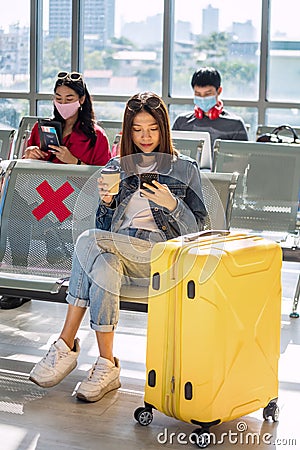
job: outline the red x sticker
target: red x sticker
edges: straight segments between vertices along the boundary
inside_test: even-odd
[[[74,190],[70,183],[66,182],[55,191],[45,179],[36,189],[37,191],[44,200],[39,206],[35,208],[32,212],[38,221],[45,217],[48,213],[52,211],[60,222],[62,222],[69,217],[72,213],[64,204],[63,202]]]

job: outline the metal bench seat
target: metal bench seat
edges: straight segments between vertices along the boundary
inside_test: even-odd
[[[5,160],[10,158],[11,156],[13,146],[14,138],[16,131],[15,129],[0,129],[0,160]]]
[[[243,230],[249,233],[260,234],[280,242],[283,249],[283,258],[286,254],[285,248],[292,248],[295,256],[300,252],[299,241],[299,220],[300,164],[300,145],[283,143],[268,143],[244,141],[235,141],[217,140],[214,149],[214,172],[227,172],[238,171],[240,175],[236,191],[231,220],[231,228]],[[291,317],[299,317],[296,311],[299,297],[299,290],[297,287]],[[300,281],[299,274],[298,286]]]
[[[96,209],[99,201],[97,183],[101,168],[96,166],[52,164],[47,162],[27,160],[15,160],[10,162],[5,174],[0,205],[1,217],[0,240],[0,295],[17,296],[35,299],[64,302],[72,264],[74,245],[79,235],[85,230],[94,228]],[[202,178],[204,198],[209,214],[205,228],[227,228],[237,178],[235,174],[212,174],[204,172]],[[147,310],[148,289],[134,286],[123,286],[121,293],[121,308]]]

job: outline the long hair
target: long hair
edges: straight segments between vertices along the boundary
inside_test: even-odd
[[[128,173],[136,173],[135,164],[138,160],[138,158],[129,158],[130,155],[134,155],[143,153],[135,145],[132,138],[132,132],[133,122],[136,115],[144,111],[150,114],[158,124],[160,136],[160,143],[158,147],[154,152],[158,154],[167,154],[171,156],[168,160],[178,154],[172,143],[169,116],[166,106],[162,99],[156,94],[152,92],[144,92],[133,95],[128,101],[126,105],[123,117],[122,137],[120,150],[121,162],[122,168]],[[158,165],[163,164],[164,158],[158,158]],[[132,103],[136,106],[134,108],[130,106]],[[159,171],[163,167],[158,167]]]
[[[80,108],[78,112],[78,119],[76,125],[78,124],[78,128],[85,134],[90,141],[90,147],[93,147],[95,145],[97,137],[94,127],[95,119],[95,114],[93,109],[92,100],[85,83],[82,79],[73,81],[68,78],[64,79],[57,79],[54,88],[54,92],[55,94],[58,87],[64,85],[68,87],[74,91],[79,95],[79,99],[85,96],[85,99]],[[62,127],[64,128],[65,120],[59,113],[56,107],[54,105],[54,118],[62,123]]]

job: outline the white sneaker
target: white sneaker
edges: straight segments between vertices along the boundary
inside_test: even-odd
[[[31,370],[29,379],[41,387],[51,387],[56,385],[70,373],[77,365],[77,359],[80,351],[79,340],[77,337],[74,342],[75,346],[75,350],[71,350],[61,338],[52,344],[49,350],[43,359],[35,365],[35,367]]]
[[[81,383],[77,391],[76,396],[78,398],[90,402],[95,402],[99,400],[107,393],[113,390],[117,389],[121,386],[120,379],[120,366],[118,358],[114,358],[115,364],[106,358],[98,357],[97,361],[93,366],[88,375]]]

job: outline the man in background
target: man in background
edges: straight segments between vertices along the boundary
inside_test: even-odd
[[[222,92],[221,79],[220,73],[214,68],[210,67],[204,67],[194,73],[191,80],[191,85],[194,92],[194,111],[187,114],[180,114],[176,119],[172,128],[173,130],[190,131],[205,131],[210,133],[212,146],[216,139],[230,140],[248,140],[248,137],[244,122],[240,117],[230,113],[223,108],[223,102],[218,98]]]

